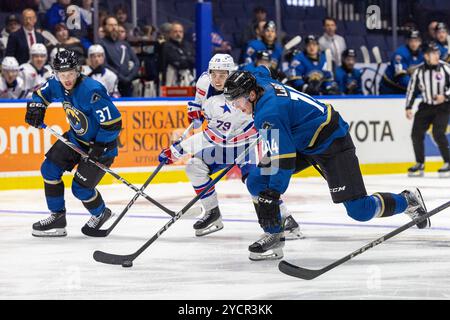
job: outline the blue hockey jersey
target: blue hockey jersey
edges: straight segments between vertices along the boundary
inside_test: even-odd
[[[314,79],[322,81],[322,89],[324,89],[331,85],[333,81],[333,77],[332,73],[326,70],[326,61],[325,54],[321,53],[318,60],[315,60],[307,56],[304,52],[300,52],[294,56],[289,66],[288,77],[294,87],[301,90],[302,86],[310,79]]]
[[[256,58],[256,53],[259,51],[268,51],[272,57],[271,62],[271,67],[275,70],[281,68],[281,62],[283,49],[280,45],[276,43],[272,46],[269,46],[261,40],[256,40],[249,41],[244,57],[246,63],[250,63],[255,62]]]
[[[392,85],[399,88],[406,90],[410,79],[410,76],[413,72],[416,66],[424,62],[424,59],[422,51],[419,51],[417,55],[414,55],[407,45],[402,45],[395,51],[392,57],[389,65],[387,67],[383,79]]]
[[[65,90],[63,86],[57,78],[53,76],[40,88],[33,93],[32,100],[47,105],[53,102],[61,102],[63,106],[68,121],[70,125],[70,129],[68,133],[70,141],[80,146],[88,146],[90,142],[99,142],[107,144],[115,141],[120,133],[121,127],[121,114],[112,102],[103,85],[89,77],[81,76],[78,80],[75,86],[71,91]],[[116,147],[107,151],[106,156],[117,156],[118,152]]]
[[[270,129],[266,131],[260,131],[265,140],[263,144],[270,155],[272,163],[279,163],[276,173],[270,175],[270,181],[267,187],[283,194],[288,186],[290,178],[295,168],[295,160],[298,153],[308,155],[321,153],[327,149],[335,139],[343,137],[348,133],[349,126],[332,107],[275,80],[269,78],[256,75],[257,84],[264,89],[264,93],[257,102],[254,108],[254,124],[259,131],[270,124]],[[332,129],[324,136],[318,136],[326,127],[333,124]]]
[[[362,86],[361,71],[355,68],[350,72],[341,66],[336,68],[335,75],[335,80],[339,87],[340,92],[347,94],[362,94]]]

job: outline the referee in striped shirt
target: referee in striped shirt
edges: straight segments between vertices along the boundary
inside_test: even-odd
[[[449,120],[450,108],[450,65],[444,62],[439,60],[440,52],[438,45],[433,41],[425,45],[424,52],[425,62],[418,67],[413,74],[408,85],[406,99],[406,118],[411,119],[414,117],[413,127],[411,136],[416,160],[416,164],[407,170],[409,176],[423,176],[425,158],[424,145],[425,134],[431,124],[433,139],[437,144],[444,162],[444,166],[438,170],[440,176],[444,177],[450,175],[450,158],[449,143],[446,136],[446,131]],[[422,102],[418,105],[418,110],[413,117],[412,108],[414,101],[418,94],[422,94]]]

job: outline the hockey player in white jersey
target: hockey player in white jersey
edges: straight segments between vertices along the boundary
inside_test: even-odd
[[[176,143],[161,152],[159,160],[168,164],[172,163],[184,155],[189,154],[194,155],[189,160],[186,167],[186,172],[197,194],[203,191],[211,179],[210,175],[228,166],[245,148],[251,139],[255,139],[259,132],[254,128],[252,117],[226,105],[223,93],[223,86],[230,72],[236,68],[233,59],[229,54],[215,54],[209,62],[208,72],[203,73],[197,81],[195,101],[188,103],[188,119],[194,122],[194,127],[199,127],[206,118],[208,126],[201,132],[194,135],[180,143]],[[201,199],[205,212],[204,216],[193,225],[196,236],[203,236],[221,230],[223,226],[216,192],[213,186]],[[280,205],[285,215],[285,229],[289,239],[302,238],[297,222],[291,216],[287,214],[284,205]],[[256,155],[252,154],[249,162],[238,164],[244,181],[250,170],[256,165]]]
[[[31,46],[30,51],[30,61],[21,65],[20,68],[20,72],[19,76],[24,80],[25,86],[25,90],[27,91],[26,98],[31,98],[34,91],[35,91],[49,79],[53,74],[53,70],[47,63],[48,54],[45,45],[40,43],[36,43]]]
[[[105,67],[105,52],[102,46],[97,44],[89,46],[88,53],[88,59],[89,65],[82,66],[82,73],[100,82],[106,88],[109,95],[113,97],[121,97],[118,88],[118,78],[116,74],[109,69]]]
[[[20,68],[18,62],[15,57],[8,56],[3,59],[1,66],[0,89],[0,98],[7,99],[21,99],[25,97],[26,93],[25,87],[23,79],[18,76]]]

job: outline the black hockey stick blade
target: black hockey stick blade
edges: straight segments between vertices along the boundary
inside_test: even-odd
[[[94,252],[93,257],[95,261],[106,264],[117,265],[122,265],[126,261],[133,261],[135,257],[135,255],[134,254],[128,255],[119,255],[107,253],[98,250]]]
[[[311,280],[317,277],[323,273],[323,270],[316,270],[303,268],[292,264],[284,260],[283,260],[279,263],[278,267],[281,272],[290,276],[297,277],[306,280]]]
[[[450,201],[447,202],[432,210],[426,214],[409,222],[409,223],[403,225],[377,239],[372,241],[364,246],[338,260],[337,260],[323,268],[318,270],[299,267],[285,261],[281,261],[278,266],[280,271],[288,275],[306,280],[311,280],[348,261],[370,249],[382,243],[400,233],[442,211],[449,207],[450,207]]]

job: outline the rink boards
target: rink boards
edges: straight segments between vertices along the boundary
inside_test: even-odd
[[[404,108],[405,99],[401,96],[362,96],[344,97],[336,96],[323,99],[324,102],[331,103],[350,125],[350,132],[355,143],[362,170],[366,174],[403,173],[414,160],[413,151],[410,136],[412,121],[406,120]],[[123,120],[123,129],[119,138],[119,154],[112,168],[133,183],[143,183],[156,165],[159,152],[178,136],[188,124],[186,112],[186,105],[190,98],[182,99],[163,98],[165,99],[119,99],[114,101],[121,112]],[[39,170],[45,154],[55,140],[46,132],[28,126],[24,121],[26,101],[15,100],[0,102],[0,190],[12,189],[41,188],[43,184]],[[60,104],[52,104],[46,112],[46,123],[54,129],[62,132],[70,128]],[[188,181],[183,171],[183,161],[176,165],[166,167],[158,175],[154,182],[165,182]],[[431,162],[427,164],[427,170],[435,171],[441,164],[437,148],[429,133],[426,138],[426,154]],[[314,176],[318,174],[313,170],[306,170],[299,175],[304,176]],[[114,179],[106,175],[101,183],[106,184],[115,183]],[[70,185],[71,175],[65,176],[66,186]]]

